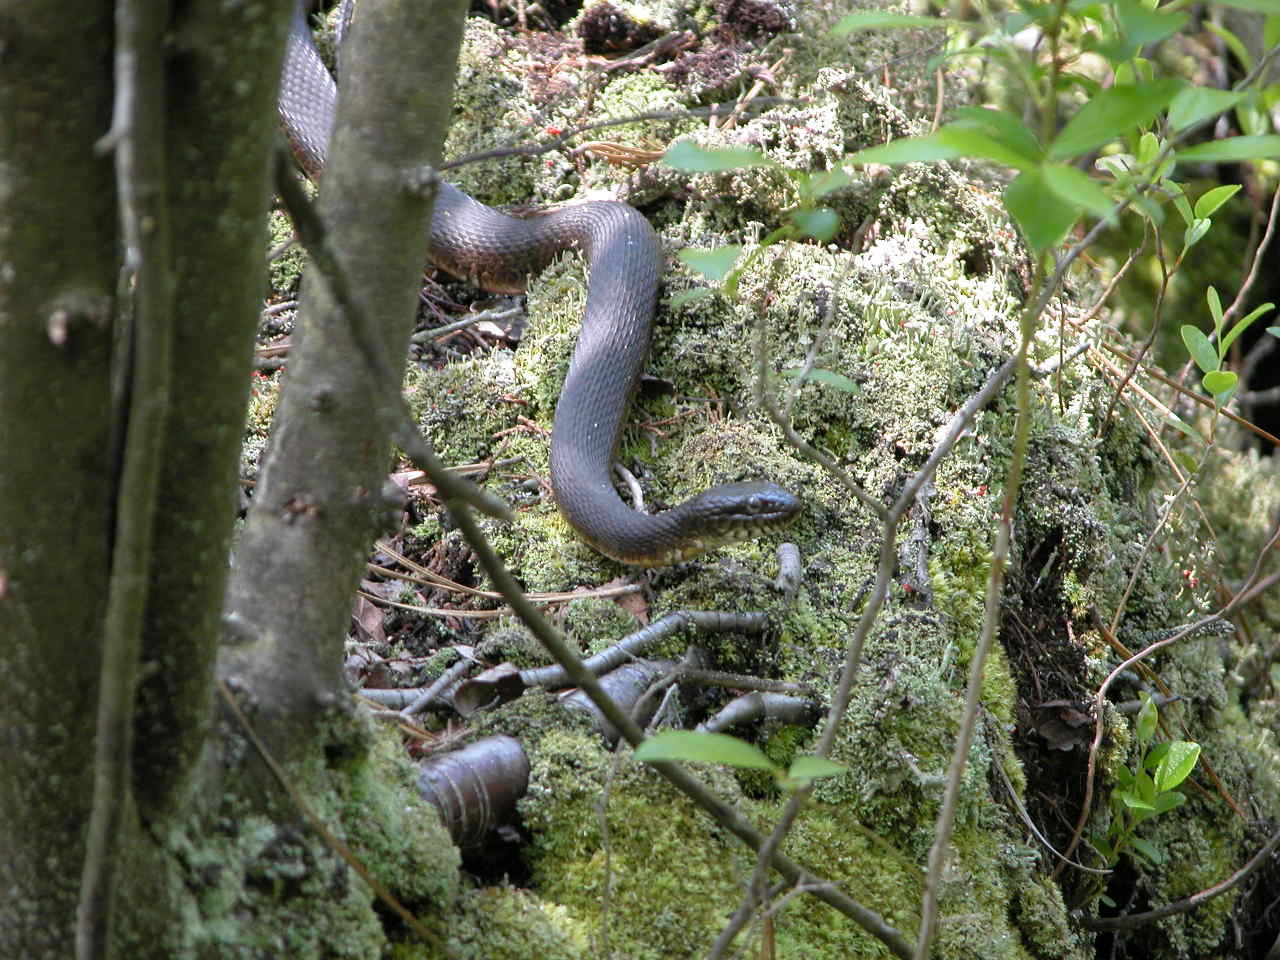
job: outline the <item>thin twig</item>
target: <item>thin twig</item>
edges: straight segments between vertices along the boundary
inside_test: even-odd
[[[679,610],[666,615],[645,627],[632,633],[607,649],[583,661],[583,666],[596,676],[605,674],[634,657],[645,649],[689,627],[708,632],[737,632],[757,635],[768,625],[765,614],[757,612],[734,613],[717,611]],[[526,687],[540,686],[554,689],[568,685],[571,679],[566,669],[560,664],[520,671],[520,679]]]
[[[1019,349],[1013,361],[1016,369],[1016,416],[1013,444],[987,582],[982,629],[971,657],[965,705],[955,743],[926,872],[920,928],[914,960],[927,960],[935,932],[940,887],[961,790],[963,774],[979,713],[986,660],[999,625],[1005,571],[1012,537],[1014,516],[1029,441],[1031,416],[1030,379],[1027,356],[1040,314],[1028,305],[1021,316]],[[1043,261],[1039,261],[1031,289],[1044,279]]]
[[[421,712],[434,700],[441,696],[452,686],[463,680],[468,673],[475,668],[477,662],[467,657],[462,657],[459,662],[444,671],[434,682],[429,685],[407,706],[402,709],[401,716],[406,720],[412,720],[415,715]]]
[[[648,121],[681,120],[692,117],[729,115],[739,108],[756,110],[767,107],[799,105],[806,101],[792,98],[762,97],[745,104],[738,100],[702,107],[694,107],[677,110],[648,111],[619,118],[595,121],[565,129],[545,143],[515,145],[473,153],[440,165],[441,172],[484,161],[512,157],[533,157],[562,149],[574,138],[596,130]]]
[[[1146,912],[1109,918],[1084,918],[1081,922],[1084,927],[1097,931],[1108,931],[1133,929],[1159,919],[1189,911],[1234,888],[1265,864],[1280,845],[1280,831],[1277,831],[1245,865],[1221,882],[1183,899]]]
[[[135,0],[124,0],[116,7],[115,99],[109,144],[114,147],[120,221],[123,227],[126,265],[134,274],[133,316],[130,333],[131,389],[119,487],[115,492],[116,517],[99,678],[93,769],[93,792],[75,928],[75,949],[78,960],[97,960],[108,955],[116,869],[124,806],[129,802],[137,673],[149,590],[152,536],[170,400],[173,292],[165,151],[165,64],[163,36],[168,22],[163,7]]]
[[[1229,329],[1230,322],[1242,309],[1247,295],[1257,277],[1264,255],[1274,236],[1277,220],[1277,215],[1280,210],[1280,185],[1278,185],[1273,195],[1265,232],[1258,246],[1253,253],[1247,275],[1232,303],[1223,313],[1223,329]]]
[[[1113,681],[1125,671],[1158,650],[1175,643],[1230,615],[1280,579],[1280,573],[1261,578],[1261,566],[1268,553],[1280,538],[1280,526],[1276,527],[1267,544],[1259,551],[1250,574],[1230,601],[1217,612],[1202,618],[1176,631],[1164,639],[1155,642],[1125,660],[1111,671],[1100,686],[1094,698],[1095,728],[1087,765],[1085,789],[1080,812],[1071,840],[1064,852],[1064,857],[1071,857],[1082,838],[1085,825],[1091,812],[1096,770],[1096,758],[1104,734],[1106,693]]]
[[[427,343],[484,321],[490,321],[495,322],[512,319],[520,315],[522,311],[519,306],[513,306],[482,311],[465,316],[458,320],[436,327],[431,328],[414,333],[411,337],[411,342],[417,344]]]

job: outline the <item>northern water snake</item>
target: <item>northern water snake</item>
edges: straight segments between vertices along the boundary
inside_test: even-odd
[[[652,228],[637,210],[621,202],[598,201],[568,204],[526,219],[514,218],[481,204],[444,182],[435,202],[429,254],[433,263],[486,289],[505,292],[523,291],[527,281],[567,247],[581,250],[589,266],[588,292],[581,332],[555,412],[550,457],[552,487],[561,512],[584,539],[598,551],[625,563],[649,565],[671,564],[727,543],[751,538],[786,525],[799,513],[800,500],[780,486],[766,482],[733,483],[714,487],[669,510],[652,516],[633,511],[616,492],[612,480],[612,465],[627,409],[647,356],[662,265],[662,248]],[[314,178],[322,172],[336,109],[337,89],[319,56],[300,8],[291,26],[279,100],[279,114],[301,165]]]

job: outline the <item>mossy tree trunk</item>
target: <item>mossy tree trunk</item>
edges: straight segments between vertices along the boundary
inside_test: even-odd
[[[82,718],[92,717],[111,547],[113,467],[109,394],[113,304],[117,277],[115,198],[111,159],[94,150],[111,116],[111,4],[96,0],[37,5],[12,0],[0,6],[0,280],[0,731],[4,770],[0,778],[0,857],[0,955],[19,957],[63,956],[70,942],[92,786],[93,739]]]
[[[332,294],[332,283],[315,277],[305,287],[301,310],[303,333],[291,355],[288,387],[280,402],[266,463],[236,556],[227,614],[241,641],[227,650],[223,670],[251,702],[267,744],[280,757],[296,754],[325,707],[339,703],[343,641],[355,590],[373,537],[398,518],[402,495],[388,487],[390,439],[378,431],[370,412],[388,403],[399,384],[377,384],[353,338],[352,323]],[[347,70],[320,199],[320,211],[330,228],[329,241],[354,303],[368,321],[375,348],[399,359],[407,352],[427,249],[433,191],[421,189],[424,164],[437,165],[449,118],[450,99],[438,92],[452,88],[466,7],[465,0],[438,0],[407,5],[401,12],[370,3],[361,9],[343,55],[345,62],[380,64],[379,71]]]
[[[202,750],[212,749],[214,673],[224,611],[242,612],[235,665],[251,671],[253,700],[284,706],[290,732],[314,726],[323,696],[336,693],[347,605],[385,471],[387,440],[375,432],[371,391],[341,351],[341,323],[321,306],[282,416],[292,443],[279,442],[264,503],[278,505],[315,464],[358,460],[356,473],[301,492],[317,504],[313,547],[280,542],[281,515],[257,520],[238,559],[243,571],[262,579],[244,604],[227,608],[228,561],[254,333],[265,273],[265,228],[276,125],[274,103],[291,0],[263,4],[157,4],[147,12],[165,18],[165,154],[175,316],[171,399],[153,529],[149,589],[141,649],[132,769],[117,848],[120,862],[148,870],[119,870],[115,900],[135,956],[171,954],[164,937],[182,926],[159,890],[181,890],[181,870],[159,840],[210,784],[196,779]],[[73,941],[93,783],[95,706],[121,489],[119,455],[129,399],[127,298],[112,156],[101,148],[114,112],[112,0],[41,4],[0,0],[0,375],[0,738],[6,768],[0,784],[0,956],[65,957]],[[366,259],[349,263],[353,275],[371,265],[369,312],[396,318],[395,350],[406,341],[425,240],[427,202],[406,203],[401,192],[386,203],[401,225],[367,224],[351,243]],[[389,122],[374,126],[361,150],[405,167],[435,157],[443,132],[464,7],[452,1],[417,5],[420,35],[443,37],[423,119],[411,137]],[[304,422],[326,383],[356,412],[325,420],[318,436]],[[361,205],[329,199],[326,210],[337,238]],[[300,619],[278,615],[308,605],[315,591],[329,594],[322,615]],[[302,698],[282,672],[302,666]],[[381,250],[398,245],[388,268]],[[333,444],[317,459],[314,443]],[[410,37],[399,27],[400,54]]]

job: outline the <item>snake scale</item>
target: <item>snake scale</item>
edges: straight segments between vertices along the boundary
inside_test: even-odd
[[[550,457],[552,487],[559,509],[583,539],[601,553],[624,563],[652,566],[676,563],[725,544],[751,538],[785,526],[799,513],[799,498],[772,482],[740,482],[713,487],[665,512],[647,516],[626,505],[613,486],[612,467],[627,410],[647,357],[662,266],[661,244],[645,217],[624,202],[597,201],[567,204],[526,219],[512,217],[479,203],[452,185],[442,183],[435,202],[428,256],[437,266],[493,292],[516,292],[566,248],[580,249],[589,267],[588,293],[581,332],[555,412]],[[317,52],[301,9],[296,9],[289,36],[278,106],[281,120],[302,168],[315,179],[322,173],[337,102],[336,84]]]

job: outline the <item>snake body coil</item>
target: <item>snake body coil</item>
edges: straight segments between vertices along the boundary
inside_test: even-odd
[[[648,352],[663,255],[656,234],[640,213],[621,202],[590,202],[567,205],[527,219],[512,218],[480,203],[444,182],[435,201],[429,255],[435,264],[490,291],[517,292],[566,247],[581,250],[591,270],[583,325],[555,413],[550,457],[552,486],[560,510],[582,537],[598,551],[627,564],[659,565],[677,562],[724,544],[750,538],[788,524],[801,509],[796,497],[773,483],[737,483],[715,487],[662,514],[647,516],[629,508],[614,489],[611,469],[627,408]],[[332,78],[317,53],[301,11],[296,11],[290,32],[279,101],[280,117],[301,165],[314,178],[323,168],[338,95]]]

